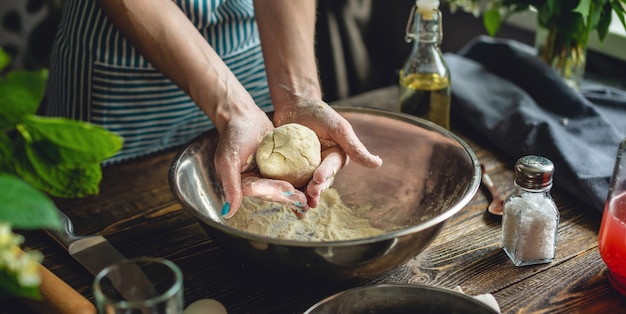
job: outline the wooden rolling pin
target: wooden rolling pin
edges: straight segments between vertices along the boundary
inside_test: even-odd
[[[40,292],[42,297],[41,300],[36,300],[24,298],[19,300],[36,313],[49,314],[96,314],[95,306],[88,300],[62,280],[39,263],[39,268],[41,276]]]

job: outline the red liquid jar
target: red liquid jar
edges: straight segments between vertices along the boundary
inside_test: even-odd
[[[623,295],[626,295],[626,139],[624,139],[619,148],[607,198],[604,210],[598,238],[598,245],[600,254],[608,269],[608,277],[613,287]]]

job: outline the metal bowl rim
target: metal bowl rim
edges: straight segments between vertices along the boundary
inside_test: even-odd
[[[357,287],[351,288],[338,292],[319,301],[307,309],[303,314],[308,314],[320,306],[325,304],[333,300],[357,291],[371,290],[398,289],[403,289],[414,290],[417,294],[421,291],[428,290],[456,297],[462,298],[480,307],[488,310],[494,313],[499,313],[486,304],[469,295],[456,291],[452,289],[422,284],[417,284],[387,283],[385,284],[380,284]]]

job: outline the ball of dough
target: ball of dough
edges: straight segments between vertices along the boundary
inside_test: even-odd
[[[256,162],[262,176],[268,178],[288,181],[295,187],[301,187],[307,184],[310,180],[314,172],[321,162],[321,144],[315,132],[307,127],[299,124],[293,123],[282,125],[267,133],[262,140],[256,153]]]

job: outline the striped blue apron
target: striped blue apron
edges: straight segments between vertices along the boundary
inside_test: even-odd
[[[125,141],[122,151],[104,163],[110,164],[186,143],[201,133],[213,127],[213,124],[182,90],[148,63],[123,37],[111,23],[93,0],[66,0],[51,57],[46,114],[84,120],[104,127],[122,136]],[[272,110],[257,28],[254,19],[252,0],[175,0],[177,4],[225,62],[264,111]]]

